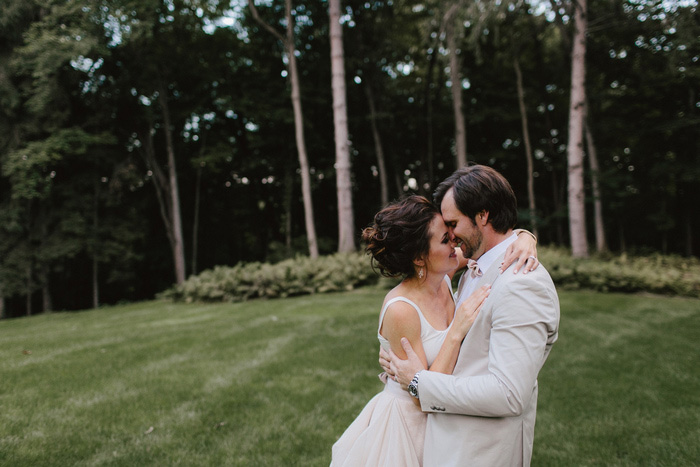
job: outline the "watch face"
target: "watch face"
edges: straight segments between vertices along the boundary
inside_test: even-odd
[[[416,386],[412,384],[409,384],[408,389],[409,394],[414,397],[417,397],[418,395]]]

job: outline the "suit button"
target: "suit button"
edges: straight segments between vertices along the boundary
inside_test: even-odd
[[[431,405],[431,410],[440,411],[444,412],[445,410],[445,408],[444,407],[432,406]]]

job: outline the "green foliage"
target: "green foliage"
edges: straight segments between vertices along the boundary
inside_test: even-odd
[[[376,283],[378,277],[372,269],[366,256],[357,254],[336,254],[312,259],[303,255],[274,264],[257,262],[249,263],[240,263],[232,267],[219,266],[191,277],[181,285],[175,286],[161,294],[162,298],[188,302],[197,301],[221,301],[236,302],[256,298],[274,298],[308,294],[347,291],[367,284]]]
[[[603,255],[586,259],[572,257],[567,248],[540,248],[540,259],[550,273],[555,283],[559,287],[574,289],[589,289],[601,292],[620,292],[631,293],[642,292],[693,297],[700,297],[700,261],[696,258],[683,258],[678,256],[653,254],[647,256]]]

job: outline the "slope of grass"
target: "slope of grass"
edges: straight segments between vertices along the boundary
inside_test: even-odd
[[[61,465],[304,465],[328,465],[331,445],[381,386],[378,380],[376,325],[379,306],[386,289],[371,287],[350,292],[231,304],[181,304],[150,302],[76,313],[63,313],[0,322],[0,465],[24,466]],[[700,300],[576,292],[562,292],[561,335],[540,378],[540,397],[533,465],[691,465],[700,459],[700,372],[698,365],[700,326]]]

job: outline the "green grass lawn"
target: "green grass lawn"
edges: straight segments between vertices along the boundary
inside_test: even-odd
[[[0,322],[0,466],[82,465],[165,465],[324,466],[329,464],[331,445],[381,386],[378,380],[376,321],[384,290],[372,287],[345,293],[299,297],[290,299],[214,305],[150,302],[83,312],[63,313]],[[540,393],[533,466],[638,465],[697,465],[700,458],[700,300],[561,291],[562,315],[560,337],[540,377]]]

